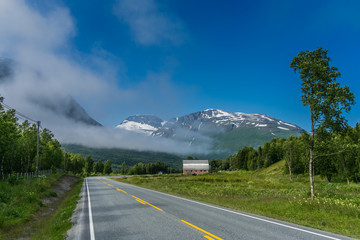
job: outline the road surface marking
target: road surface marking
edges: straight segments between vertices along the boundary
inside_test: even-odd
[[[123,183],[122,183],[130,186],[136,188],[138,188],[159,194],[172,197],[175,198],[190,202],[205,206],[216,209],[235,214],[246,217],[265,222],[280,226],[291,229],[303,232],[333,240],[341,240],[341,239],[333,237],[318,233],[292,226],[273,221],[269,220],[243,213],[234,211],[227,209],[199,202],[181,197],[176,196],[169,194],[153,190],[144,188],[129,184]]]
[[[164,211],[163,210],[145,201],[133,195],[131,195],[131,196],[140,202],[141,201],[150,206],[160,211]]]
[[[113,185],[109,184],[107,185],[113,187],[115,187]]]
[[[217,236],[210,233],[190,223],[184,220],[181,220],[182,222],[202,232],[215,238],[215,239],[222,240],[223,240],[222,238],[218,237]],[[207,238],[209,236],[203,236]],[[207,239],[211,239],[213,238],[209,238]]]
[[[204,235],[204,238],[211,240],[215,240],[214,239],[206,235]]]
[[[86,185],[87,189],[88,201],[89,217],[89,223],[90,227],[89,225],[90,231],[90,240],[95,240],[94,227],[92,215],[91,203],[89,190],[87,180],[86,178]]]
[[[127,193],[127,192],[121,189],[117,188],[116,187],[117,191],[121,191],[122,192]]]
[[[97,177],[95,178],[97,179],[105,184],[106,184],[106,182],[102,180]]]
[[[135,200],[143,204],[144,205],[145,205],[147,204],[139,199],[137,199]]]

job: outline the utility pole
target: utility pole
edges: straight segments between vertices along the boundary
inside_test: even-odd
[[[65,169],[66,160],[66,152],[64,150],[64,174],[65,172],[66,167]]]
[[[37,152],[36,167],[36,176],[38,173],[38,168],[39,152],[39,133],[40,123],[42,122],[38,121],[37,122]]]

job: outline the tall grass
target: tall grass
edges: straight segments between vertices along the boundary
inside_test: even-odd
[[[139,176],[127,178],[114,178],[114,180],[122,181],[149,188],[189,198],[203,201],[239,210],[266,216],[303,225],[353,237],[360,238],[360,184],[332,183],[328,183],[317,176],[315,180],[316,197],[313,202],[310,197],[310,189],[308,181],[308,176],[297,176],[291,182],[288,176],[283,174],[284,161],[275,164],[266,169],[250,172],[245,171],[225,172],[195,176],[169,175]]]
[[[58,240],[65,239],[67,231],[71,228],[72,224],[70,220],[74,210],[80,197],[80,193],[83,181],[79,181],[66,195],[64,199],[60,203],[57,208],[56,212],[47,222],[31,239],[39,240],[43,239],[52,240]]]
[[[50,189],[51,184],[62,176],[59,174],[56,174],[45,177],[44,175],[37,178],[26,181],[22,179],[18,180],[10,178],[10,181],[0,181],[0,238],[9,229],[16,225],[29,221],[32,217],[32,214],[38,210],[43,204],[40,199],[45,197],[56,196],[56,193]]]

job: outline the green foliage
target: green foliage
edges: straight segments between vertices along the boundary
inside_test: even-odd
[[[124,161],[121,166],[121,174],[124,175],[126,174],[128,170],[126,162]]]
[[[94,165],[94,173],[98,173],[102,174],[104,170],[104,165],[102,161],[101,160],[97,160],[99,161],[95,164]]]
[[[283,151],[283,144],[285,139],[274,138],[265,143],[263,147],[259,146],[256,150],[253,148],[248,146],[241,149],[235,154],[230,156],[221,163],[221,167],[219,167],[220,163],[216,164],[215,168],[218,170],[236,170],[240,169],[247,170],[254,170],[266,167],[283,159],[284,152]]]
[[[89,174],[93,171],[93,168],[94,162],[91,156],[89,155],[87,156],[86,156],[84,160],[85,160],[84,171],[85,172]]]
[[[127,173],[131,175],[152,174],[157,174],[161,172],[163,173],[167,173],[168,171],[168,166],[164,163],[158,162],[154,162],[156,163],[138,163],[133,166],[130,168],[129,169]]]
[[[15,114],[15,110],[9,110],[5,111],[1,106],[2,99],[1,97],[0,106],[0,164],[1,168],[0,177],[6,176],[10,173],[19,172],[25,173],[26,172],[35,172],[37,145],[37,126],[26,121],[19,124]],[[54,137],[50,130],[46,129],[40,130],[39,155],[39,170],[49,169],[53,166],[56,168],[60,168],[63,161],[63,152],[60,144]]]
[[[301,136],[297,137],[292,136],[287,139],[281,139],[275,138],[266,143],[261,147],[259,146],[256,150],[250,147],[246,147],[238,151],[238,153],[230,156],[223,160],[210,160],[211,171],[215,172],[223,170],[255,170],[265,168],[281,160],[285,160],[284,168],[284,172],[290,175],[290,180],[294,174],[309,174],[308,164],[309,158],[309,143],[311,139],[310,135],[304,132]],[[342,133],[329,132],[327,131],[315,136],[314,152],[315,156],[315,173],[326,179],[329,182],[334,181],[338,182],[343,181],[360,183],[360,124],[357,124],[355,128],[348,127],[346,131]]]
[[[219,159],[215,159],[217,160],[211,160],[209,161],[210,169],[211,172],[217,172],[221,170],[225,170],[223,169],[223,165],[222,163],[223,161]]]
[[[19,180],[16,174],[17,173],[12,173],[8,179],[7,180],[9,184],[13,186],[19,184],[21,181],[21,179]]]
[[[290,66],[295,72],[299,71],[302,82],[301,89],[303,94],[302,99],[304,106],[309,106],[311,111],[311,120],[313,121],[315,129],[330,129],[334,131],[344,130],[346,127],[346,120],[342,115],[343,111],[347,112],[351,110],[351,105],[355,104],[354,96],[350,91],[348,86],[341,87],[337,80],[341,75],[336,67],[330,66],[329,62],[331,61],[327,54],[328,51],[320,47],[313,51],[302,51],[293,60]]]
[[[104,176],[105,175],[110,175],[108,174],[112,173],[111,163],[110,160],[107,160],[105,163],[103,171]]]
[[[15,110],[11,110],[5,111],[1,105],[4,98],[0,97],[0,174],[0,179],[7,178],[8,174],[17,173],[24,173],[35,172],[37,152],[37,128],[36,124],[30,124],[27,120],[19,124],[15,114]],[[82,173],[85,166],[85,173],[90,173],[93,169],[93,161],[90,155],[85,158],[85,161],[81,154],[71,154],[67,153],[61,149],[61,145],[58,140],[54,138],[54,134],[50,130],[45,128],[39,132],[39,155],[38,170],[46,170],[51,169],[53,173],[56,173],[56,169],[63,169],[65,160],[65,170],[78,174]],[[9,179],[12,184],[16,184],[13,176]]]
[[[58,173],[57,172],[57,168],[53,165],[52,164],[51,169],[52,174]]]

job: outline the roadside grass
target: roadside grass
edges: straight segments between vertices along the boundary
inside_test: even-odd
[[[44,176],[28,181],[22,179],[14,181],[0,181],[0,239],[13,239],[32,236],[31,239],[64,239],[67,231],[71,226],[70,219],[77,202],[82,184],[80,180],[65,196],[57,206],[54,213],[42,215],[42,213],[38,214],[44,205],[41,199],[57,196],[56,192],[50,189],[52,184],[58,180],[64,174],[53,174],[48,176]]]
[[[60,178],[61,174],[55,174],[47,177],[44,176],[26,181],[22,179],[18,180],[4,181],[0,181],[0,239],[11,238],[13,233],[16,238],[16,231],[13,230],[18,226],[31,220],[34,213],[44,205],[40,199],[45,197],[56,196],[56,193],[50,189],[51,184]],[[24,229],[19,229],[17,230],[21,231]]]
[[[40,223],[42,225],[41,230],[36,233],[31,239],[40,239],[57,240],[57,239],[61,240],[66,238],[67,231],[71,228],[72,224],[70,220],[74,210],[76,207],[77,203],[80,198],[80,193],[83,183],[83,179],[82,181],[77,182],[69,192],[67,192],[63,200],[59,204],[56,210],[56,212],[51,218],[46,221],[46,224]]]
[[[150,175],[119,178],[112,178],[115,180],[185,197],[226,207],[273,218],[352,237],[360,239],[360,184],[328,183],[316,175],[315,186],[316,197],[314,201],[311,200],[308,176],[304,175],[294,177],[292,182],[283,172],[285,162],[281,161],[265,169],[253,171],[222,172],[196,176],[170,175]]]

